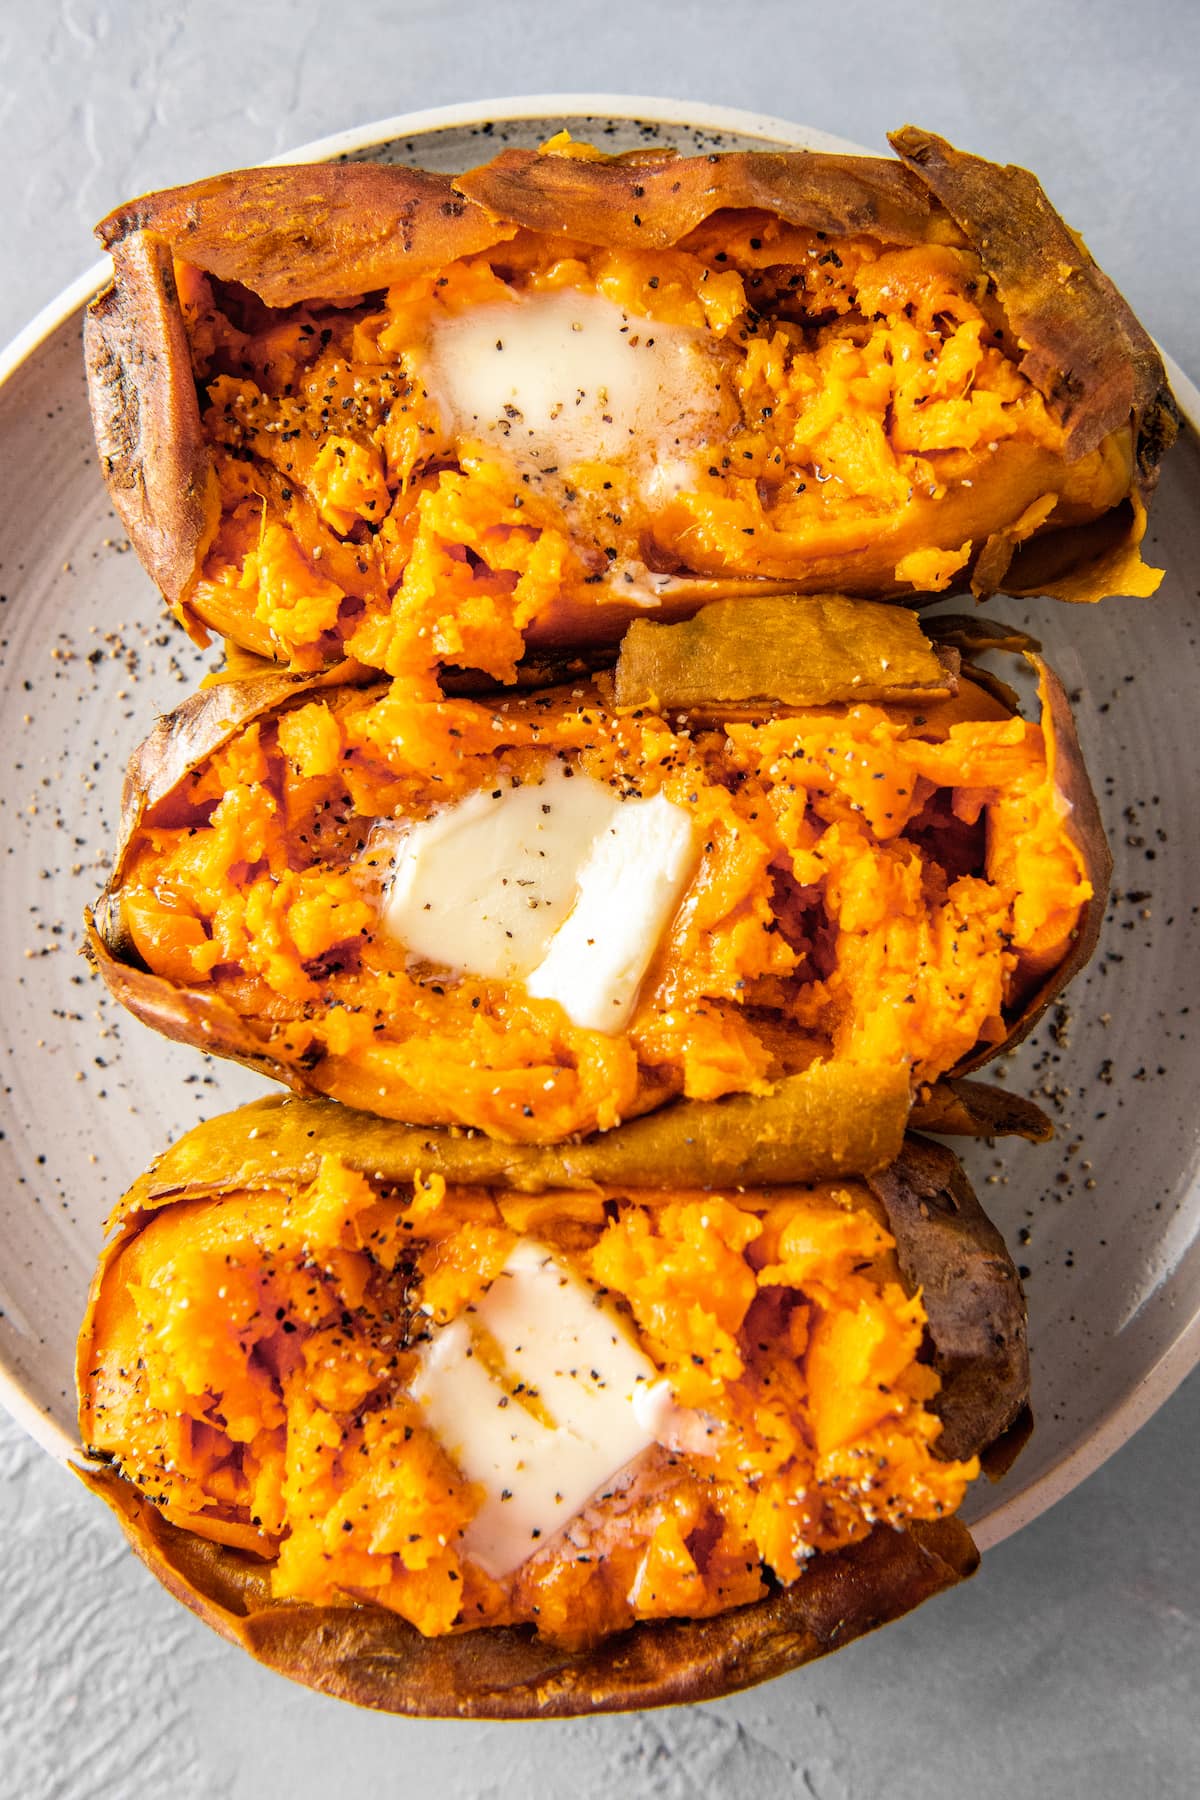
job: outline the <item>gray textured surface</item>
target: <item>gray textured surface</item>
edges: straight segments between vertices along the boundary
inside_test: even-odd
[[[433,1792],[443,1800],[532,1800],[570,1794],[577,1800],[743,1800],[795,1795],[813,1800],[913,1800],[1038,1796],[1040,1800],[1185,1800],[1200,1789],[1195,1713],[1198,1661],[1196,1494],[1200,1487],[1200,1380],[1194,1378],[1133,1443],[1051,1513],[990,1553],[975,1581],[833,1659],[744,1696],[693,1710],[544,1725],[421,1724],[353,1712],[261,1670],[178,1609],[126,1552],[114,1522],[10,1424],[0,1437],[4,1563],[0,1616],[0,1793],[22,1800],[52,1796],[213,1800]]]
[[[745,1697],[687,1713],[546,1727],[412,1725],[355,1714],[258,1671],[174,1607],[123,1551],[114,1525],[14,1427],[0,1419],[0,1795],[310,1796],[354,1789],[392,1794],[417,1783],[447,1796],[810,1794],[828,1800],[914,1795],[1179,1796],[1200,1792],[1200,1553],[1200,1381],[1195,1376],[1129,1447],[1050,1514],[992,1553],[974,1584],[829,1663]],[[1176,0],[1129,8],[1102,1],[986,7],[949,0],[895,11],[848,0],[835,10],[767,0],[745,7],[661,4],[346,4],[333,34],[314,0],[139,6],[68,0],[41,11],[6,0],[0,8],[0,141],[10,175],[0,195],[0,342],[90,260],[89,223],[127,193],[255,159],[360,120],[479,95],[587,89],[691,96],[795,118],[879,146],[885,129],[910,117],[991,155],[1028,161],[1154,330],[1194,374],[1200,367],[1195,261],[1200,234],[1200,10]]]

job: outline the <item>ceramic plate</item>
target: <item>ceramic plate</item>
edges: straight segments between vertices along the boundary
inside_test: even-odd
[[[107,503],[92,447],[80,347],[82,307],[105,273],[96,269],[35,322],[0,363],[0,916],[0,1396],[55,1457],[66,1458],[74,1443],[73,1346],[106,1212],[136,1174],[180,1131],[265,1089],[260,1079],[154,1036],[116,1009],[79,955],[81,910],[104,883],[125,759],[156,716],[192,689],[210,663],[165,615]],[[1052,1147],[971,1148],[968,1168],[1026,1276],[1034,1354],[1035,1438],[1003,1484],[975,1495],[968,1513],[984,1546],[997,1541],[1073,1487],[1151,1413],[1200,1356],[1200,954],[1200,857],[1192,830],[1200,809],[1195,709],[1200,680],[1195,601],[1200,585],[1200,450],[1189,432],[1168,459],[1155,506],[1148,554],[1169,571],[1158,598],[1079,609],[1051,602],[994,605],[1041,638],[1076,697],[1080,729],[1116,856],[1113,897],[1099,954],[1050,1021],[997,1072],[1054,1113],[1058,1136]],[[775,120],[663,101],[555,96],[407,116],[308,147],[287,160],[356,157],[465,169],[507,144],[534,145],[562,125],[611,149],[666,138],[687,152],[782,144],[834,150],[854,147]],[[1182,403],[1200,420],[1200,395],[1180,381]]]

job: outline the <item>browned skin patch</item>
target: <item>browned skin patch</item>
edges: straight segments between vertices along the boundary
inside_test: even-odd
[[[921,1292],[943,1390],[933,1405],[944,1423],[937,1454],[950,1457],[981,1453],[1000,1442],[1028,1405],[1029,1371],[1025,1302],[1017,1272],[1001,1236],[986,1215],[956,1158],[947,1148],[911,1135],[894,1166],[870,1177],[868,1184],[884,1204],[906,1287]]]

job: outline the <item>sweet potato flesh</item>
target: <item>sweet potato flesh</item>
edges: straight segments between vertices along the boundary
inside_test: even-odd
[[[1043,732],[964,681],[955,700],[918,708],[832,707],[724,727],[646,712],[609,713],[591,686],[505,701],[421,703],[401,687],[332,690],[244,726],[145,815],[123,864],[118,899],[122,928],[145,967],[188,993],[220,995],[282,1067],[305,1071],[308,1086],[387,1118],[470,1125],[507,1139],[548,1142],[615,1124],[679,1093],[699,1100],[750,1091],[821,1059],[933,1081],[979,1045],[1000,1042],[1025,993],[1060,962],[1091,891],[1047,762]],[[699,863],[649,966],[626,1029],[610,1034],[574,1025],[557,1000],[533,998],[520,980],[488,980],[418,962],[382,925],[387,860],[372,849],[377,822],[420,818],[468,796],[541,780],[552,763],[608,783],[624,799],[663,793],[694,820]]]
[[[185,603],[194,615],[247,647],[309,669],[344,652],[390,674],[431,682],[438,664],[463,665],[509,681],[528,641],[588,637],[598,601],[654,606],[662,576],[765,577],[805,592],[834,587],[865,595],[939,591],[962,574],[990,537],[1011,547],[1054,516],[1055,527],[1093,519],[1126,495],[1132,473],[1128,430],[1073,463],[1064,460],[1064,432],[1018,365],[1021,351],[975,254],[944,220],[939,242],[898,249],[864,236],[832,239],[758,212],[719,213],[670,250],[616,250],[532,231],[359,300],[275,308],[182,262],[176,269],[219,495],[211,536]],[[513,435],[496,441],[494,412],[450,418],[431,360],[443,327],[480,308],[496,319],[495,350],[503,352],[504,316],[557,295],[612,307],[633,358],[652,354],[656,331],[686,334],[697,411],[675,427],[638,425],[627,451],[555,455],[553,432],[529,464],[516,453],[526,427],[519,405],[507,406]],[[565,381],[561,412],[594,399]]]
[[[110,1260],[95,1300],[81,1380],[81,1426],[87,1447],[108,1457],[177,1525],[269,1558],[273,1595],[327,1605],[354,1599],[394,1609],[427,1635],[502,1623],[530,1623],[549,1638],[578,1648],[643,1618],[703,1617],[762,1597],[767,1576],[794,1581],[810,1555],[859,1541],[879,1521],[898,1526],[953,1511],[979,1465],[936,1459],[938,1377],[920,1357],[924,1319],[920,1297],[905,1294],[878,1204],[859,1183],[726,1197],[705,1193],[510,1195],[485,1189],[449,1189],[437,1175],[406,1189],[379,1189],[328,1155],[310,1187],[174,1203],[151,1215]],[[521,1237],[547,1247],[620,1313],[623,1328],[669,1381],[676,1403],[703,1419],[702,1450],[650,1446],[506,1577],[495,1580],[464,1552],[460,1538],[482,1501],[438,1440],[410,1391],[423,1339],[479,1301]]]

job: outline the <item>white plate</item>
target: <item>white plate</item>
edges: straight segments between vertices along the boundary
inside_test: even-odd
[[[0,1246],[0,1397],[54,1456],[65,1460],[74,1443],[73,1346],[107,1208],[167,1141],[198,1120],[264,1091],[257,1077],[161,1040],[119,1012],[78,955],[80,911],[103,884],[115,826],[122,764],[155,716],[193,688],[208,662],[165,616],[107,504],[92,447],[80,350],[81,312],[103,271],[93,271],[37,319],[0,362],[0,889]],[[1028,1273],[1037,1433],[1005,1483],[974,1495],[967,1514],[986,1548],[1065,1494],[1146,1419],[1200,1357],[1200,857],[1192,837],[1200,806],[1195,710],[1200,681],[1195,602],[1200,584],[1200,450],[1189,432],[1169,457],[1155,505],[1149,552],[1169,573],[1155,601],[1108,601],[1097,608],[996,603],[996,610],[1039,634],[1078,699],[1079,725],[1115,852],[1114,900],[1099,953],[1062,1010],[1003,1070],[1007,1081],[1051,1107],[1060,1128],[1053,1147],[972,1148],[966,1159],[984,1201]],[[504,144],[534,145],[560,126],[620,149],[664,136],[689,151],[778,144],[854,148],[801,127],[690,103],[560,95],[454,108],[397,119],[312,145],[283,160],[368,156],[455,171],[486,159]],[[1177,393],[1197,422],[1200,397],[1181,377]]]

